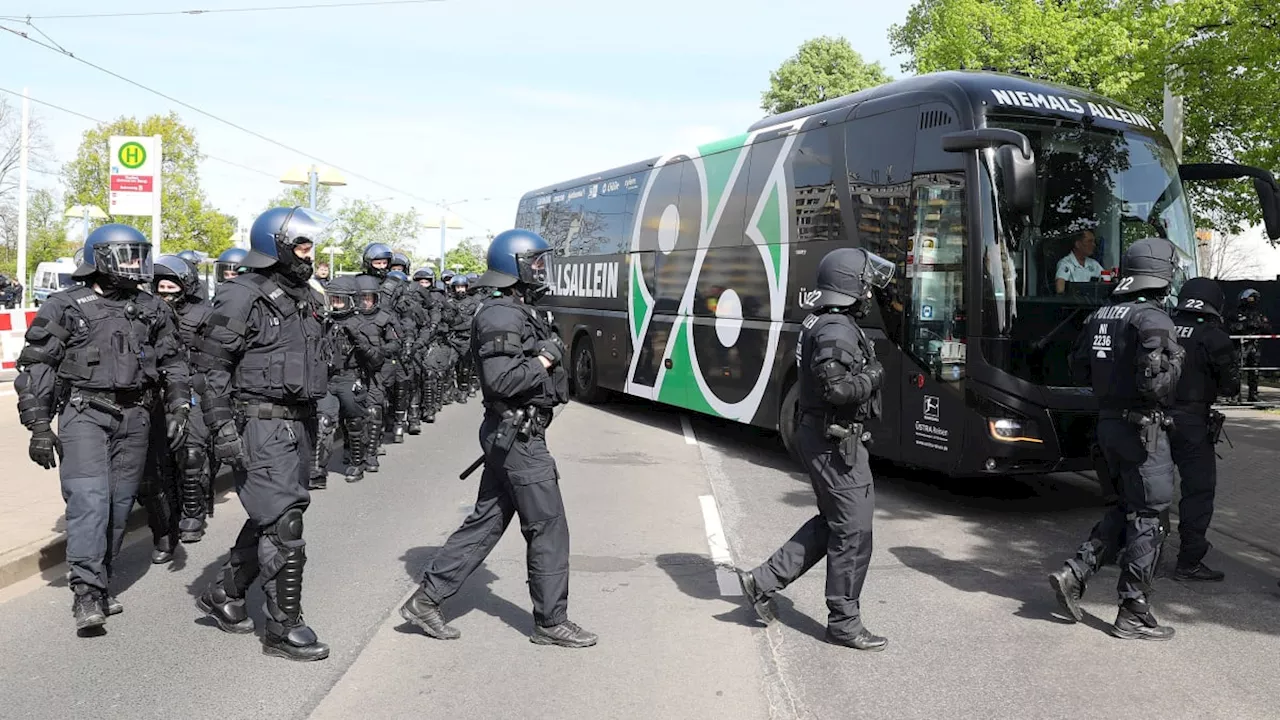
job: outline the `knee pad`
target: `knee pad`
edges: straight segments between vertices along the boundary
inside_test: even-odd
[[[295,507],[291,507],[282,514],[275,524],[274,533],[283,543],[294,543],[302,539],[303,533],[303,509]]]

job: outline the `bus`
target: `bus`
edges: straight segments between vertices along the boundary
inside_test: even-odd
[[[860,321],[885,368],[882,417],[870,426],[874,456],[959,477],[1091,469],[1097,407],[1090,389],[1074,385],[1066,357],[1088,315],[1111,296],[1125,247],[1141,237],[1164,236],[1178,248],[1182,279],[1197,274],[1195,228],[1182,181],[1254,179],[1271,237],[1280,236],[1280,193],[1270,172],[1237,165],[1182,165],[1156,122],[1140,113],[1079,89],[990,72],[944,72],[905,79],[759,121],[741,135],[531,191],[520,199],[515,226],[542,234],[554,248],[547,308],[571,353],[567,365],[577,399],[597,403],[613,391],[777,431],[791,452],[798,414],[795,350],[800,324],[814,306],[816,265],[833,248],[862,247],[896,263],[895,277]],[[1078,239],[1105,272],[1091,281],[1057,283],[1057,265],[1072,255]]]

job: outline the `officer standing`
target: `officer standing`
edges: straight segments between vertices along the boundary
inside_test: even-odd
[[[393,381],[394,374],[388,372],[387,365],[397,363],[401,353],[402,341],[393,318],[380,305],[386,299],[381,290],[381,281],[371,275],[357,275],[356,279],[357,287],[363,297],[371,293],[377,296],[377,302],[370,307],[362,304],[358,309],[365,316],[365,321],[373,326],[373,333],[378,339],[384,362],[381,370],[371,381],[369,389],[370,399],[366,421],[365,469],[371,472],[378,472],[381,468],[377,457],[386,452],[381,449],[384,433],[384,420],[390,396],[388,383]]]
[[[1180,544],[1174,579],[1195,581],[1222,581],[1226,575],[1203,564],[1203,559],[1211,546],[1205,535],[1212,517],[1217,475],[1215,448],[1225,417],[1210,407],[1219,395],[1239,395],[1239,355],[1233,342],[1223,328],[1221,315],[1225,302],[1223,291],[1217,281],[1201,277],[1187,281],[1178,292],[1179,306],[1174,318],[1179,342],[1186,352],[1182,374],[1177,387],[1171,438],[1171,452],[1181,480],[1181,497],[1179,505],[1179,526]]]
[[[459,404],[466,404],[468,396],[474,396],[472,363],[473,359],[470,352],[472,320],[480,304],[480,299],[468,294],[469,282],[467,276],[459,274],[454,277],[451,282],[454,304],[457,312],[451,334],[452,341],[458,357],[454,366]]]
[[[536,627],[530,637],[532,643],[577,648],[595,645],[598,637],[568,619],[569,533],[559,486],[557,467],[545,444],[545,430],[552,417],[552,407],[568,401],[567,375],[561,364],[565,350],[543,318],[528,305],[548,290],[550,246],[542,237],[524,230],[509,230],[496,236],[488,249],[486,284],[498,289],[475,317],[471,348],[480,363],[480,377],[486,413],[479,432],[485,464],[474,510],[446,542],[424,572],[420,587],[401,608],[401,616],[436,639],[457,639],[461,633],[446,624],[439,605],[452,596],[495,547],[514,515],[518,514],[527,544],[528,580]]]
[[[109,591],[113,560],[118,556],[146,460],[153,401],[162,383],[169,420],[165,431],[170,443],[181,442],[190,408],[190,392],[186,367],[175,343],[172,316],[159,299],[137,288],[152,279],[151,245],[142,233],[127,225],[109,224],[95,229],[85,240],[82,263],[72,274],[84,284],[49,296],[28,328],[15,382],[20,420],[31,432],[30,459],[48,470],[63,461],[59,474],[66,507],[66,551],[77,631],[104,626],[107,617],[124,609]],[[49,425],[56,412],[61,438]]]
[[[1167,239],[1149,238],[1134,242],[1123,256],[1122,278],[1113,292],[1116,302],[1091,314],[1071,354],[1071,365],[1081,383],[1091,385],[1100,407],[1096,439],[1118,488],[1119,502],[1110,508],[1072,558],[1048,578],[1063,608],[1076,622],[1084,617],[1078,603],[1090,578],[1105,563],[1118,556],[1120,609],[1110,633],[1122,639],[1168,640],[1174,636],[1174,628],[1158,625],[1148,599],[1164,538],[1159,516],[1172,504],[1174,477],[1168,425],[1186,353],[1176,340],[1176,329],[1163,304],[1178,265],[1176,250]]]
[[[1240,293],[1237,313],[1230,327],[1232,335],[1258,335],[1271,333],[1271,324],[1259,305],[1262,296],[1257,290],[1250,288]],[[1242,340],[1241,346],[1242,366],[1257,368],[1261,365],[1261,354],[1258,339]],[[1248,387],[1247,402],[1259,402],[1258,389],[1259,370],[1245,370]]]
[[[245,597],[251,583],[260,576],[266,598],[266,628],[262,639],[264,654],[302,661],[326,659],[329,649],[304,622],[301,603],[303,572],[306,559],[302,517],[310,501],[307,485],[312,456],[314,404],[327,393],[327,368],[320,352],[321,328],[314,312],[317,295],[308,283],[312,270],[310,253],[327,231],[329,219],[304,209],[280,207],[266,211],[255,220],[250,232],[251,250],[242,262],[251,271],[227,280],[218,291],[197,360],[206,373],[205,419],[212,434],[215,457],[234,466],[237,491],[248,517],[218,577],[199,598],[197,605],[228,633],[250,633],[254,626],[245,609]]]
[[[414,355],[420,372],[420,377],[414,397],[416,401],[416,410],[420,419],[433,424],[437,409],[436,400],[436,374],[431,359],[431,354],[441,322],[441,312],[439,294],[435,286],[435,274],[428,266],[415,271],[413,278],[418,300],[424,311],[424,325],[420,331]],[[415,409],[411,402],[411,413]]]
[[[349,483],[363,480],[370,379],[376,375],[384,361],[375,326],[356,311],[358,307],[376,308],[377,292],[360,292],[355,277],[345,276],[330,281],[326,291],[331,319],[329,338],[334,351],[330,363],[330,393],[339,400],[341,421],[345,431],[345,480]]]
[[[197,279],[199,279],[199,270],[201,263],[201,257],[193,250],[185,250],[178,253],[177,256],[186,262]],[[200,302],[206,302],[209,300],[208,289],[204,282],[198,282],[194,289],[194,293]]]
[[[222,252],[215,263],[214,270],[216,283],[219,285],[235,277],[243,272],[243,263],[248,253],[243,248],[231,248]]]
[[[410,288],[409,276],[397,268],[393,259],[392,269],[388,271],[383,287],[384,291],[383,299],[390,308],[389,312],[395,320],[401,339],[401,351],[398,359],[391,395],[393,411],[391,426],[393,442],[403,443],[408,424],[408,414],[411,403],[412,379],[410,371],[412,362],[411,354],[416,344],[419,326],[416,309],[407,298]]]
[[[818,512],[763,564],[750,571],[737,570],[743,593],[766,625],[776,617],[771,598],[799,578],[825,555],[827,559],[826,600],[829,611],[826,636],[828,642],[861,650],[883,651],[888,639],[873,634],[863,625],[859,599],[871,559],[874,488],[865,442],[864,423],[879,416],[883,368],[876,359],[873,346],[854,320],[865,314],[874,287],[884,287],[893,275],[893,264],[866,250],[845,248],[832,251],[823,258],[817,269],[818,309],[805,320],[796,351],[799,374],[799,400],[802,416],[795,438],[817,499]]]

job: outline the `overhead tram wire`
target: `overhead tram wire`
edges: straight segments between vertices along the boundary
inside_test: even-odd
[[[378,181],[291,146],[221,117],[84,59],[64,49],[42,42],[19,30],[0,25],[0,29],[43,48],[64,56],[191,110],[223,124],[293,153],[334,169],[373,185],[405,197],[418,200],[431,206],[436,206],[436,202]]]
[[[91,19],[137,17],[220,14],[333,9],[407,5],[436,4],[445,2],[448,0],[375,0],[368,2],[317,3],[312,4],[232,8],[196,9],[176,11],[155,11],[60,15],[0,16],[0,19],[17,21],[42,20]]]
[[[25,96],[28,101],[47,107],[102,125],[107,122],[61,106],[29,96]],[[274,179],[277,176],[273,173],[230,160],[205,153],[201,153],[205,159],[213,160]],[[7,88],[0,87],[0,92],[4,92],[19,98],[24,98],[23,94]],[[56,174],[43,171],[36,171],[48,174]]]

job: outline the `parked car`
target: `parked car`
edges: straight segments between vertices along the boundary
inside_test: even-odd
[[[40,262],[33,277],[32,295],[33,303],[37,307],[52,294],[76,285],[77,281],[71,277],[77,266],[71,258],[61,258],[52,262]]]

